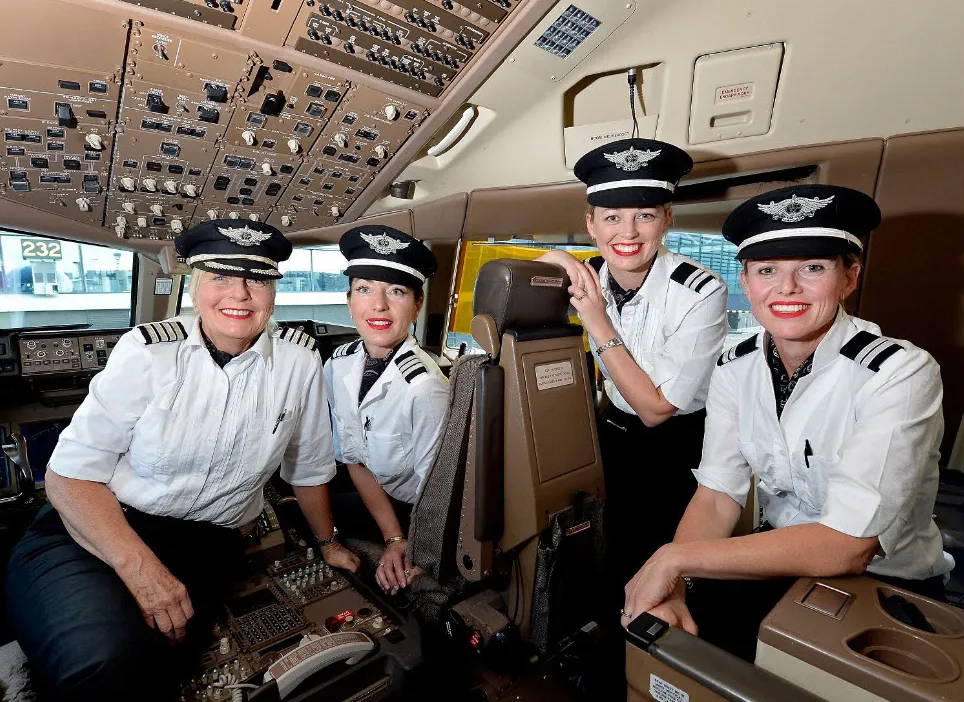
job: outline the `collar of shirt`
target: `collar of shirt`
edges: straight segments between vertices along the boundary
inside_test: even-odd
[[[268,324],[250,348],[232,359],[232,360],[245,358],[248,354],[253,353],[260,355],[270,369],[272,361],[272,338],[277,331],[278,326],[273,320],[269,320]],[[184,343],[187,346],[199,347],[208,352],[202,333],[200,316],[195,315],[190,325],[190,329]]]
[[[362,400],[378,379],[384,372],[397,353],[408,339],[407,338],[400,342],[391,350],[387,356],[378,359],[370,357],[366,347],[364,353],[364,358],[362,378],[360,385],[358,397],[358,403],[361,404]]]
[[[658,297],[659,291],[665,288],[671,269],[666,267],[670,265],[671,253],[666,247],[660,244],[651,270],[644,280],[644,284],[628,299],[623,304],[620,313],[625,309],[635,307],[643,299],[653,303],[659,303]],[[600,285],[607,308],[619,306],[617,297],[610,285],[610,279],[608,263],[604,262],[599,272]]]

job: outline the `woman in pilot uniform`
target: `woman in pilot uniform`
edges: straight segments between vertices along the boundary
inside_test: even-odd
[[[720,279],[694,261],[666,249],[661,240],[672,224],[671,202],[678,180],[692,169],[692,160],[684,151],[666,142],[644,139],[628,139],[604,145],[584,155],[575,165],[575,175],[587,185],[588,210],[585,225],[602,255],[583,264],[562,250],[548,253],[540,258],[565,267],[571,281],[571,301],[588,333],[593,354],[605,378],[607,403],[598,422],[606,484],[607,546],[613,595],[621,603],[623,585],[658,547],[672,539],[685,507],[697,487],[691,473],[699,463],[709,379],[727,331],[726,311],[727,289]]]
[[[220,613],[228,584],[243,564],[243,547],[237,527],[256,518],[263,508],[262,487],[280,464],[282,478],[289,482],[329,564],[357,570],[358,559],[335,542],[326,484],[336,472],[324,393],[322,363],[311,338],[295,330],[282,331],[271,321],[279,263],[289,257],[293,247],[277,229],[261,223],[214,219],[179,236],[174,246],[192,268],[191,293],[196,315],[142,325],[123,335],[54,449],[46,474],[47,505],[12,552],[5,589],[12,627],[47,700],[118,700],[130,698],[176,700],[178,675],[196,662],[197,647],[209,645],[212,620]]]
[[[722,354],[711,382],[703,457],[696,475],[699,485],[673,542],[658,551],[635,576],[626,591],[624,622],[646,611],[685,628],[752,661],[758,624],[798,576],[828,576],[863,573],[934,598],[943,599],[943,576],[952,566],[932,517],[938,485],[938,452],[943,432],[941,379],[938,365],[929,354],[906,341],[886,338],[875,324],[848,315],[839,303],[857,288],[862,241],[880,222],[880,211],[869,196],[850,189],[825,185],[800,185],[755,196],[736,209],[724,224],[723,235],[738,246],[744,269],[741,277],[755,317],[766,330]],[[759,478],[758,495],[767,519],[759,533],[729,539],[751,486],[751,472]],[[689,594],[684,583],[690,576],[698,579]]]
[[[408,331],[421,310],[424,282],[438,269],[432,252],[419,241],[389,226],[366,226],[350,229],[340,239],[340,248],[348,263],[345,273],[349,278],[348,307],[361,339],[338,348],[325,365],[325,379],[330,404],[336,458],[346,464],[357,493],[336,496],[335,517],[343,534],[381,538],[387,546],[374,574],[380,587],[393,594],[410,582],[411,574],[406,554],[410,515],[422,481],[432,464],[440,444],[448,402],[448,382],[433,359],[421,349]]]

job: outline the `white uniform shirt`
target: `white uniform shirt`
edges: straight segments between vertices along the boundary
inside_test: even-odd
[[[841,308],[833,326],[816,349],[811,372],[798,380],[778,420],[772,379],[760,334],[724,353],[711,381],[702,462],[695,474],[700,484],[726,494],[744,506],[752,472],[759,476],[758,495],[769,522],[774,528],[817,522],[854,537],[878,537],[885,556],[875,556],[869,572],[911,579],[924,579],[950,570],[943,557],[941,535],[931,517],[937,491],[939,447],[943,433],[942,400],[943,392],[938,363],[927,353],[908,342],[879,337],[879,326],[847,315]]]
[[[608,264],[602,264],[599,276],[608,315],[629,353],[667,400],[680,410],[677,414],[688,414],[701,410],[705,406],[711,374],[727,333],[727,288],[721,280],[694,261],[660,246],[652,268],[641,289],[619,311],[609,286]],[[596,344],[590,339],[591,349],[604,376],[606,394],[618,409],[631,414],[636,414],[612,382],[603,361],[596,352]]]
[[[120,502],[150,514],[237,526],[255,518],[263,508],[262,487],[280,463],[282,477],[293,486],[313,486],[328,482],[335,472],[329,420],[324,396],[322,363],[318,352],[281,338],[273,321],[252,347],[219,369],[204,345],[197,317],[186,316],[133,329],[120,339],[104,369],[92,379],[88,395],[61,436],[50,460],[50,469],[65,477],[106,483]],[[178,333],[178,322],[188,334]]]
[[[431,467],[441,442],[448,403],[448,382],[434,361],[409,336],[360,403],[358,399],[366,354],[361,340],[339,347],[324,366],[325,378],[332,418],[335,456],[339,461],[365,465],[388,494],[403,502],[414,503],[423,478]]]

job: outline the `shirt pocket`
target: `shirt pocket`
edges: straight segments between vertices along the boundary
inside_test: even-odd
[[[369,460],[366,466],[377,477],[388,479],[396,476],[408,469],[410,451],[406,447],[405,437],[401,434],[367,432],[366,437],[367,451]]]
[[[262,421],[263,430],[260,435],[264,447],[259,458],[256,462],[258,472],[265,470],[274,471],[281,463],[283,456],[300,420],[300,413],[289,410],[281,421],[276,417]]]
[[[170,450],[170,439],[175,418],[171,411],[148,404],[142,415],[134,426],[128,456],[131,467],[138,475],[150,479],[164,481],[169,478]]]
[[[802,452],[793,456],[794,478],[795,493],[818,514],[822,513],[823,508],[827,498],[828,475],[834,463],[821,458],[815,455],[810,455],[805,459]]]

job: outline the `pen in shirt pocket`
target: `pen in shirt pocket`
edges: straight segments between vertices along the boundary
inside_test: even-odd
[[[280,424],[284,419],[287,413],[287,409],[283,409],[277,418],[273,429],[271,434],[275,434]]]
[[[809,457],[813,455],[813,451],[808,439],[805,439],[804,457],[807,468],[810,468],[809,461]]]

